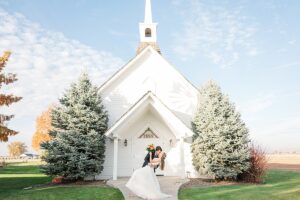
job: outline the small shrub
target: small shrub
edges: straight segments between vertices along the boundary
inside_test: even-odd
[[[6,162],[3,160],[1,161],[0,162],[0,168],[4,168],[6,166]]]
[[[250,166],[248,170],[243,173],[239,175],[238,180],[241,181],[251,183],[263,183],[267,168],[267,160],[265,151],[263,150],[262,149],[260,146],[252,144],[250,151]]]
[[[52,183],[59,184],[63,183],[64,179],[64,177],[63,176],[59,176],[57,177],[56,177],[52,179]]]

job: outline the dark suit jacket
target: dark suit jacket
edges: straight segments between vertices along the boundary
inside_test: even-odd
[[[142,167],[143,167],[147,166],[150,162],[150,152],[149,152],[144,159],[144,162]],[[152,154],[152,159],[155,158],[157,158],[157,155],[156,157],[155,152],[151,152]],[[156,169],[157,168],[159,167],[157,166],[155,167],[154,168],[154,172]]]
[[[149,162],[150,164],[150,152],[149,152],[144,159],[144,162],[142,167],[144,167],[148,165]],[[155,152],[151,152],[152,156],[153,159],[155,155]]]

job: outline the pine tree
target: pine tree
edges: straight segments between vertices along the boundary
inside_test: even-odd
[[[236,179],[238,175],[249,169],[249,139],[248,130],[242,120],[240,115],[236,110],[234,104],[230,102],[228,96],[223,95],[219,86],[214,81],[210,81],[200,89],[200,95],[198,109],[192,124],[195,133],[194,140],[192,145],[193,163],[195,167],[200,173],[209,175],[217,179],[221,180]]]
[[[46,153],[43,159],[47,164],[42,168],[46,174],[63,176],[66,178],[75,180],[97,175],[101,173],[103,169],[105,146],[105,133],[108,125],[108,116],[103,104],[97,88],[92,85],[86,73],[83,73],[80,77],[78,83],[72,84],[70,89],[66,91],[64,95],[60,100],[60,106],[56,107],[52,112],[52,125],[54,129],[49,133],[53,138],[53,140],[41,144],[42,149],[46,150]]]
[[[11,53],[6,51],[2,57],[0,57],[0,90],[3,84],[4,84],[8,85],[16,81],[17,79],[15,74],[10,74],[12,73],[7,74],[3,73],[3,71],[9,58]],[[6,123],[14,117],[14,115],[4,115],[0,114],[0,141],[4,142],[8,141],[8,136],[12,136],[17,134],[17,132],[8,128]],[[13,103],[18,102],[21,98],[22,97],[17,97],[11,94],[8,95],[0,93],[0,107],[3,106],[8,106]]]

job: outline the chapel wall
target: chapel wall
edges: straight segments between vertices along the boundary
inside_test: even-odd
[[[153,93],[185,123],[190,128],[190,123],[197,106],[198,91],[186,80],[168,63],[158,54],[148,53],[142,59],[137,62],[119,78],[112,83],[102,94],[104,104],[108,110],[110,119],[109,123],[110,127],[117,120],[133,105],[145,94],[149,91]]]

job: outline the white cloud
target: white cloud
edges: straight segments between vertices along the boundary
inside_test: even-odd
[[[17,73],[19,80],[14,84],[7,88],[8,91],[23,97],[23,100],[9,108],[9,112],[14,112],[18,115],[15,117],[21,117],[37,115],[50,103],[56,101],[69,84],[78,78],[79,72],[86,68],[96,84],[100,84],[112,74],[118,67],[122,66],[123,61],[107,52],[103,51],[97,51],[77,41],[65,37],[62,33],[46,31],[37,24],[30,21],[20,14],[10,14],[5,11],[0,9],[0,49],[1,53],[5,50],[9,50],[13,53],[8,63],[7,71]]]
[[[258,51],[256,48],[253,48],[249,50],[248,53],[249,56],[253,56],[253,57],[257,55],[258,55],[259,52]]]
[[[274,122],[264,125],[264,127],[256,127],[250,128],[250,132],[252,137],[255,141],[256,142],[260,144],[269,151],[281,151],[286,152],[291,151],[289,152],[295,151],[300,152],[300,148],[299,144],[300,138],[300,118],[298,117],[294,117],[296,118],[291,118],[274,121]]]
[[[300,66],[300,61],[294,61],[292,62],[291,62],[284,64],[273,67],[271,68],[274,69],[284,69],[293,67],[297,67]]]
[[[293,118],[283,119],[278,122],[274,124],[274,126],[269,127],[262,130],[260,131],[265,133],[263,134],[269,136],[272,135],[279,135],[283,134],[294,135],[299,135],[300,134],[299,129],[300,131],[300,118],[298,117]]]
[[[242,116],[250,130],[250,135],[252,140],[256,143],[260,144],[269,151],[286,151],[284,152],[300,151],[299,140],[300,142],[300,119],[298,114],[297,116],[297,108],[294,108],[294,110],[290,110],[293,104],[292,102],[289,102],[290,105],[286,105],[286,99],[296,98],[299,94],[299,92],[292,92],[278,91],[276,92],[271,92],[259,93],[252,98],[245,102],[240,105],[239,109],[242,114]],[[279,110],[281,109],[289,110],[288,115]]]
[[[15,94],[24,98],[21,101],[6,108],[1,107],[1,113],[16,114],[16,117],[9,122],[9,127],[20,132],[19,134],[10,138],[10,141],[22,141],[26,143],[31,153],[31,138],[34,131],[36,116],[46,109],[48,105],[58,100],[62,95],[64,90],[68,88],[71,82],[75,81],[82,70],[86,69],[89,73],[94,83],[99,85],[115,72],[117,69],[123,65],[123,61],[108,52],[102,51],[97,51],[90,47],[83,44],[78,41],[67,38],[61,33],[48,31],[36,24],[30,21],[20,14],[10,14],[0,8],[0,54],[9,49],[13,53],[7,65],[6,72],[16,73],[19,80],[13,84],[1,88],[2,92]],[[7,153],[6,148],[6,143],[0,144],[0,155],[4,155]]]
[[[289,40],[288,43],[290,45],[295,45],[297,42],[297,40],[293,39],[294,40]]]
[[[273,105],[275,97],[275,95],[270,93],[265,93],[267,94],[259,94],[257,95],[252,99],[242,104],[240,110],[246,115],[251,115],[256,114],[269,108]]]
[[[253,39],[256,29],[252,22],[247,17],[242,15],[240,7],[236,8],[227,8],[223,6],[217,1],[214,3],[211,2],[207,3],[203,3],[203,1],[195,0],[183,1],[177,0],[173,0],[174,5],[186,8],[183,17],[184,17],[183,32],[176,34],[174,51],[184,60],[197,55],[202,55],[212,60],[213,63],[223,68],[231,67],[237,62],[238,62],[242,54],[253,56],[256,56],[258,52],[254,45]]]

